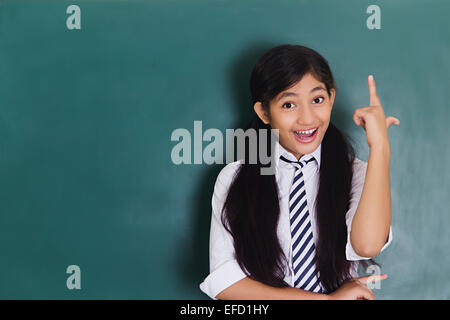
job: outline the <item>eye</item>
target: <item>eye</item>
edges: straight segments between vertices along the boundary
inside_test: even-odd
[[[316,98],[312,101],[316,101],[316,103],[320,103],[323,102],[324,98],[322,97],[318,97]],[[318,99],[322,99],[322,101],[318,102],[317,101]]]
[[[283,105],[282,107],[286,109],[293,109],[291,108],[295,105],[289,102],[288,102],[284,104]],[[284,107],[286,106],[293,106],[291,107]]]

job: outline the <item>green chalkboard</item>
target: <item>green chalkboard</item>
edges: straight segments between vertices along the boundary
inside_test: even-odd
[[[182,127],[194,135],[194,121],[201,121],[202,129],[244,128],[253,114],[248,83],[251,70],[258,57],[270,48],[283,43],[302,44],[317,50],[329,61],[339,89],[331,120],[354,139],[358,157],[367,162],[369,151],[362,128],[354,125],[352,118],[354,109],[368,104],[367,74],[375,74],[378,92],[386,114],[399,118],[402,124],[390,128],[393,243],[376,259],[389,277],[375,293],[377,299],[450,299],[449,223],[450,192],[449,103],[450,2],[417,0],[377,1],[249,0],[59,1],[0,1],[0,299],[208,299],[199,289],[199,284],[209,272],[208,248],[212,190],[218,173],[225,164],[174,164],[171,157],[173,131]],[[376,2],[381,14],[380,29],[369,29],[367,8]],[[77,265],[81,273],[80,289],[69,289],[67,267]],[[74,3],[80,9],[79,29],[67,9]]]

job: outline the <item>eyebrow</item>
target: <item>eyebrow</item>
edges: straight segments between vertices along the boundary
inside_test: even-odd
[[[276,100],[278,101],[282,99],[283,98],[291,96],[296,96],[298,95],[294,92],[284,92],[284,93],[280,95],[280,97]],[[322,86],[318,86],[314,88],[309,92],[311,93],[317,91],[323,90],[326,91],[326,89]]]

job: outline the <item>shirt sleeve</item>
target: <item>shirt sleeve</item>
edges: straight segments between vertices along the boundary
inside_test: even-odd
[[[209,255],[210,273],[200,285],[200,289],[212,299],[217,300],[215,296],[231,285],[247,276],[245,272],[240,267],[235,258],[235,254],[233,237],[225,228],[221,220],[221,211],[227,195],[229,187],[238,168],[238,162],[232,162],[223,168],[217,178],[214,189],[212,200],[212,208],[210,232]]]
[[[356,158],[353,165],[353,171],[352,188],[350,202],[350,207],[346,214],[347,235],[346,252],[346,257],[348,261],[367,260],[373,257],[363,257],[357,254],[352,246],[350,239],[350,235],[352,224],[353,219],[357,209],[361,196],[363,189],[367,168],[367,163]],[[381,252],[391,243],[392,239],[392,226],[390,226],[389,234],[388,239],[384,246],[382,247]]]

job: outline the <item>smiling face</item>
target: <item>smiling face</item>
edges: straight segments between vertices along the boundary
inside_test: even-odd
[[[299,160],[304,154],[312,153],[321,143],[328,127],[335,96],[335,90],[331,88],[329,96],[325,85],[314,77],[311,73],[306,73],[303,78],[290,88],[278,94],[270,103],[269,113],[266,112],[260,102],[255,103],[254,108],[259,117],[265,124],[269,124],[274,129],[279,129],[279,142],[286,150],[290,152]],[[318,128],[311,137],[307,138],[308,133],[300,133],[298,132]]]

